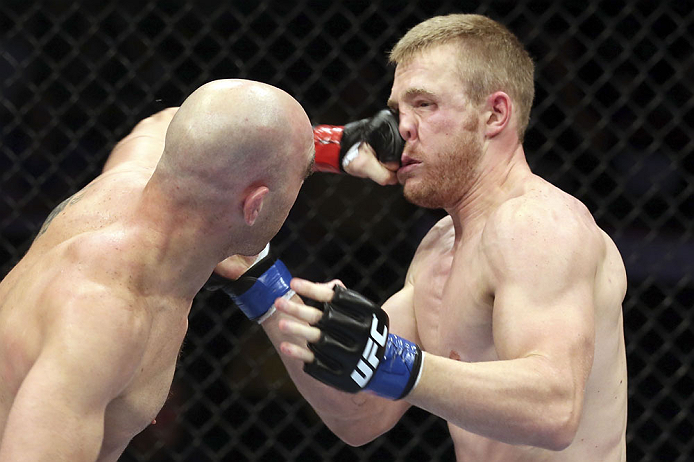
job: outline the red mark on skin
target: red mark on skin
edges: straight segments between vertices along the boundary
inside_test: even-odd
[[[453,350],[451,350],[449,354],[449,358],[458,361],[460,361],[461,358],[459,354]]]

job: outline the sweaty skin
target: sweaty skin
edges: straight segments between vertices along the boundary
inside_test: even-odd
[[[180,348],[188,326],[187,318],[193,298],[218,262],[235,252],[250,255],[261,250],[283,222],[313,161],[312,126],[300,105],[290,96],[274,87],[250,81],[225,80],[208,83],[189,96],[178,111],[172,107],[144,120],[114,148],[102,174],[62,204],[48,218],[26,255],[0,283],[0,461],[116,461],[132,438],[153,421],[167,398]],[[271,165],[283,165],[283,170],[266,168]]]
[[[305,343],[318,341],[321,332],[314,326],[322,314],[299,299],[276,301],[278,313],[264,323],[264,329],[283,355],[287,369],[300,390],[329,428],[349,444],[362,445],[393,427],[412,404],[447,420],[458,461],[624,461],[625,457],[627,378],[621,306],[627,286],[623,263],[615,244],[597,225],[583,204],[531,172],[520,144],[512,99],[502,91],[493,93],[477,106],[467,99],[455,65],[453,45],[443,44],[427,49],[397,67],[389,105],[400,113],[400,132],[407,143],[397,175],[407,199],[419,205],[444,208],[448,213],[421,241],[408,271],[404,287],[384,303],[383,308],[390,316],[392,332],[419,344],[425,352],[421,380],[404,400],[390,401],[364,393],[348,395],[324,386],[302,372],[302,363],[314,360]],[[295,278],[290,285],[301,296],[328,302],[332,296],[331,284],[316,284]]]

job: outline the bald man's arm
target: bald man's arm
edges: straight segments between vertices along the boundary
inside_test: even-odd
[[[398,183],[397,176],[397,170],[400,164],[394,161],[384,163],[379,160],[373,148],[368,143],[363,143],[358,149],[357,154],[352,161],[343,167],[345,172],[354,177],[370,179],[380,185],[394,185]]]
[[[349,123],[345,126],[319,125],[314,126],[314,138],[316,157],[314,167],[315,171],[339,173],[344,172],[352,176],[371,179],[380,185],[397,184],[396,172],[400,165],[400,159],[404,146],[404,142],[398,130],[398,116],[388,109],[383,109],[371,117]]]
[[[178,108],[172,107],[163,110],[139,122],[130,133],[114,147],[105,164],[102,172],[106,172],[116,168],[133,165],[154,169],[158,162],[163,151],[166,132],[169,125]]]

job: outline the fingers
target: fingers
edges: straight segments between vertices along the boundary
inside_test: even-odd
[[[322,312],[315,308],[283,298],[276,299],[275,306],[278,311],[291,316],[279,320],[279,330],[283,333],[292,336],[292,340],[281,342],[280,347],[280,351],[287,356],[310,364],[314,359],[314,354],[306,347],[307,343],[314,343],[320,341],[321,331],[312,325],[318,322],[322,316]]]
[[[278,298],[275,302],[275,308],[280,311],[308,324],[316,324],[323,315],[322,311],[316,308],[296,302],[286,298]]]
[[[289,319],[282,319],[279,324],[280,331],[287,334],[306,340],[309,343],[315,343],[319,341],[321,336],[321,331],[315,327]]]
[[[314,361],[315,357],[313,353],[309,349],[292,343],[286,342],[281,342],[280,347],[280,351],[288,357],[302,361],[306,363],[310,363]]]
[[[336,280],[326,283],[316,283],[300,278],[293,278],[290,284],[291,288],[298,294],[303,297],[307,297],[320,302],[327,302],[333,299],[333,286],[337,284],[343,285],[340,281]]]
[[[344,167],[345,170],[348,174],[362,178],[368,178],[381,185],[390,185],[397,184],[397,177],[394,170],[397,170],[397,163],[390,162],[386,165],[379,162],[372,148],[367,143],[362,143],[359,148],[357,157]]]
[[[321,337],[321,330],[314,325],[323,317],[323,312],[316,308],[301,303],[298,299],[277,298],[275,302],[276,311],[289,315],[279,320],[278,328],[281,332],[293,338],[280,343],[280,351],[287,356],[308,363],[314,362],[315,355],[306,347],[307,343],[317,343]],[[292,288],[298,295],[321,302],[331,301],[334,293],[332,288],[337,284],[344,286],[340,280],[333,280],[327,283],[316,283],[299,278],[293,278],[290,284]]]

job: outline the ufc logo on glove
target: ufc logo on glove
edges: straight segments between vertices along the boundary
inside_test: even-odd
[[[378,346],[385,348],[388,335],[388,328],[384,323],[382,334],[378,330],[379,320],[375,314],[373,314],[370,336],[362,354],[362,357],[357,364],[357,368],[351,373],[351,377],[357,384],[360,388],[364,388],[373,375],[379,364],[380,360],[378,356]],[[370,368],[367,363],[371,366]]]
[[[323,317],[314,325],[321,330],[321,337],[317,342],[307,344],[315,356],[314,362],[304,364],[304,371],[318,380],[342,391],[354,393],[364,390],[389,399],[400,399],[407,395],[416,384],[420,375],[423,353],[416,344],[389,332],[389,318],[383,309],[357,292],[336,285],[333,289],[334,293],[331,301],[323,304]]]

